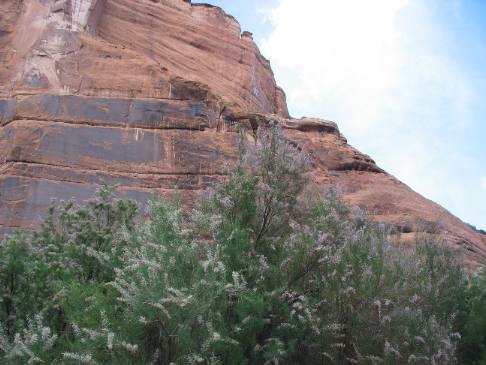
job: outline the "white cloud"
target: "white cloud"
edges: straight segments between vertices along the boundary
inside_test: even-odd
[[[343,110],[353,110],[362,122],[369,123],[373,121],[381,102],[381,98],[397,79],[400,56],[396,44],[399,35],[394,24],[398,12],[407,4],[407,0],[344,1],[324,0],[283,0],[271,16],[276,28],[269,38],[263,41],[263,50],[279,68],[286,70],[294,75],[292,88],[288,90],[289,102],[303,107],[317,103],[333,104]],[[364,124],[356,123],[358,127]]]
[[[480,181],[481,188],[485,190],[486,190],[486,176],[484,177],[482,177]]]
[[[461,152],[464,141],[460,140],[460,133],[469,122],[469,108],[473,94],[468,80],[449,54],[450,40],[436,20],[434,10],[427,7],[431,3],[418,0],[282,0],[270,14],[275,29],[261,44],[263,52],[271,61],[277,80],[286,91],[291,114],[297,117],[305,115],[335,120],[352,145],[375,158],[380,165],[424,195],[443,204],[455,214],[467,214],[475,210],[469,217],[479,218],[478,209],[467,204],[464,180],[475,168]],[[460,2],[456,1],[454,9],[460,7]]]
[[[280,4],[270,15],[276,30],[262,44],[263,51],[272,61],[282,81],[291,87],[287,89],[290,106],[298,112],[316,108],[316,103],[336,116],[347,116],[339,123],[361,129],[375,126],[386,111],[405,112],[416,106],[421,96],[427,95],[431,106],[424,105],[424,116],[438,104],[447,101],[454,112],[463,113],[469,99],[467,87],[459,74],[436,49],[426,49],[431,38],[435,36],[433,29],[426,22],[430,21],[425,9],[411,0],[300,0],[282,0]],[[395,119],[387,123],[398,123]],[[458,123],[465,118],[457,118]]]

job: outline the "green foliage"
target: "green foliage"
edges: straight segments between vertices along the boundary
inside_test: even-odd
[[[466,360],[468,364],[477,365],[486,364],[486,272],[484,269],[473,276],[470,281],[470,286],[465,299],[466,312],[467,314],[463,320],[462,329],[463,340],[459,349],[462,358]]]
[[[21,314],[29,311],[31,305],[30,298],[37,289],[31,284],[31,279],[35,270],[31,266],[28,259],[32,250],[24,236],[18,233],[16,235],[1,242],[0,257],[0,303],[1,307],[0,316],[0,322],[6,334],[12,336],[18,329],[23,328],[26,324],[26,319]],[[35,310],[41,308],[33,308]]]
[[[139,219],[135,204],[113,199],[110,189],[103,188],[95,199],[82,209],[70,203],[50,211],[41,229],[30,237],[19,234],[3,239],[0,248],[0,358],[5,364],[198,364],[482,364],[486,359],[486,275],[482,273],[469,278],[456,260],[456,255],[429,237],[419,237],[413,251],[396,242],[390,229],[374,224],[359,210],[348,207],[333,189],[321,195],[306,191],[310,165],[308,157],[295,146],[285,141],[278,126],[259,131],[257,145],[242,144],[240,158],[225,182],[206,195],[194,210],[184,211],[178,201],[150,201],[146,219]]]
[[[28,357],[29,363],[52,362],[56,359],[56,350],[71,344],[73,335],[70,328],[78,318],[83,322],[91,324],[93,320],[92,303],[98,302],[97,309],[110,310],[116,306],[116,295],[106,285],[114,276],[114,269],[121,264],[120,257],[124,248],[129,243],[118,238],[133,229],[136,215],[136,207],[133,203],[113,199],[110,188],[103,187],[96,198],[88,203],[84,208],[75,207],[71,202],[57,208],[51,208],[42,227],[29,238],[18,233],[12,237],[5,237],[0,244],[0,318],[1,322],[0,335],[0,349],[11,364],[24,363],[24,357]],[[38,330],[50,336],[37,336]]]
[[[480,229],[473,225],[468,223],[466,223],[470,228],[477,232],[481,234],[486,235],[486,231],[482,229]]]

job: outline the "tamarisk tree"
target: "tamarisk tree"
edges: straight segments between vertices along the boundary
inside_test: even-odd
[[[19,234],[4,238],[0,246],[0,360],[6,364],[213,364],[480,364],[485,358],[481,324],[484,320],[485,275],[476,275],[471,281],[457,261],[455,254],[430,237],[418,237],[415,250],[404,251],[389,227],[375,224],[361,210],[347,206],[334,189],[320,192],[307,190],[311,168],[310,157],[296,145],[286,140],[278,125],[258,130],[256,143],[249,142],[242,133],[239,158],[224,182],[207,193],[193,209],[186,209],[176,200],[149,202],[146,214],[140,215],[133,203],[115,199],[109,189],[103,188],[96,199],[82,209],[71,204],[51,209],[42,228],[31,236]]]

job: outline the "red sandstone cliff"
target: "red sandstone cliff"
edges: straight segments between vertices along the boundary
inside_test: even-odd
[[[350,147],[333,122],[311,119],[289,120],[283,91],[277,87],[269,63],[260,53],[248,32],[242,33],[238,22],[219,8],[176,0],[3,0],[0,4],[0,230],[7,232],[17,227],[30,228],[35,226],[53,198],[87,200],[104,180],[115,183],[121,195],[143,201],[154,192],[166,194],[179,189],[187,200],[194,199],[199,192],[223,178],[226,166],[235,158],[237,147],[234,123],[243,123],[250,129],[274,119],[283,125],[287,136],[310,152],[314,161],[316,186],[338,185],[348,202],[365,207],[379,221],[394,223],[410,236],[437,222],[448,241],[468,249],[468,260],[486,262],[486,239],[438,205],[424,198],[379,168],[371,158]]]

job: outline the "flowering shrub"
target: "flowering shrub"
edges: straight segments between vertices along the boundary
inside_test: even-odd
[[[415,251],[406,251],[396,242],[391,229],[372,223],[361,210],[349,208],[333,189],[320,195],[306,190],[311,165],[308,156],[284,139],[278,126],[258,131],[258,144],[242,143],[240,158],[224,183],[209,192],[193,210],[184,210],[177,201],[150,201],[146,219],[139,218],[135,204],[112,198],[109,189],[103,188],[96,199],[81,209],[70,204],[51,210],[42,228],[31,237],[18,234],[4,239],[0,245],[0,358],[3,364],[220,364],[479,364],[485,359],[484,335],[486,279],[479,274],[470,280],[455,259],[455,255],[429,237],[418,237]]]

